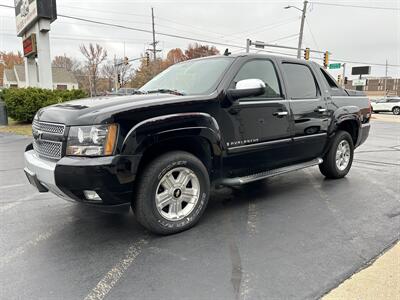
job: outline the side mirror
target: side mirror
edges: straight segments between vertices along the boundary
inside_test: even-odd
[[[232,100],[236,100],[242,98],[254,96],[258,96],[264,94],[265,92],[266,85],[265,84],[262,80],[258,79],[247,79],[237,82],[236,87],[235,89],[229,89],[227,92],[228,97]]]

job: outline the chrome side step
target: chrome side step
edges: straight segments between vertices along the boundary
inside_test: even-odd
[[[316,158],[316,159],[306,162],[285,167],[262,172],[260,173],[250,175],[243,177],[230,178],[226,178],[221,180],[220,184],[226,186],[238,186],[259,180],[295,171],[314,166],[321,164],[324,160],[321,158]]]

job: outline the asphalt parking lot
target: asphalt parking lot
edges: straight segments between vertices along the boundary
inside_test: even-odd
[[[0,135],[0,220],[1,232],[0,255],[0,299],[237,299],[317,299],[365,265],[399,239],[400,221],[400,123],[373,121],[370,138],[357,151],[352,169],[345,179],[333,181],[324,179],[316,167],[249,185],[239,189],[222,189],[214,192],[206,212],[198,225],[189,231],[169,237],[159,237],[147,233],[136,222],[133,215],[110,215],[70,203],[48,194],[39,194],[28,185],[23,173],[23,152],[30,139],[22,136]]]

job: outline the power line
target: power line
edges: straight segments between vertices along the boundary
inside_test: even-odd
[[[148,33],[152,34],[152,31],[144,29],[132,27],[110,23],[97,21],[83,18],[70,16],[66,15],[59,15],[60,17],[91,23],[123,29],[128,30],[141,32]],[[203,39],[198,39],[175,34],[171,34],[167,33],[157,32],[158,35],[192,41],[218,45],[236,48],[241,49],[247,49],[243,46],[229,43],[219,42]],[[343,62],[357,64],[364,64],[378,66],[386,66],[386,64],[366,62],[354,61],[342,59],[331,59],[331,61],[338,62]],[[255,49],[261,52],[284,55],[289,56],[297,56],[281,52],[265,50]],[[0,7],[5,7],[14,9],[14,6],[4,5],[0,4]],[[393,67],[400,67],[400,65],[387,65]],[[314,59],[321,59],[318,57],[311,57]]]
[[[294,34],[293,34],[279,38],[268,42],[268,43],[272,43],[283,40],[288,39],[295,37],[296,37],[300,34],[296,33]]]
[[[306,23],[312,38],[316,47],[319,48],[320,48],[311,29],[311,27],[307,19],[305,19]]]
[[[400,11],[400,8],[390,7],[372,6],[357,5],[343,4],[333,3],[317,2],[311,1],[310,3],[318,5],[332,6],[343,7],[359,8],[366,9],[386,10],[398,11]]]

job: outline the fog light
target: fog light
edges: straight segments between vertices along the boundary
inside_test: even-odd
[[[100,197],[95,191],[86,190],[85,189],[84,194],[87,200],[94,201],[102,201],[102,199]]]

